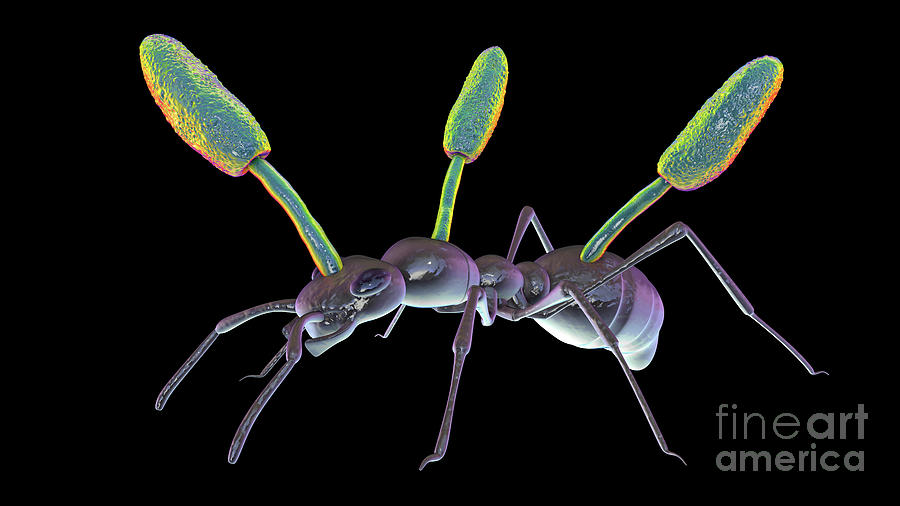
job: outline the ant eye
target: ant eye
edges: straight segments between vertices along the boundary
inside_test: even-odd
[[[351,294],[358,297],[368,297],[377,294],[389,286],[391,282],[391,276],[389,272],[383,269],[375,268],[363,272],[352,284],[350,288]]]

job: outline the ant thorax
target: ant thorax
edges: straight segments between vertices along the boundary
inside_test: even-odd
[[[479,271],[475,261],[459,247],[445,241],[419,237],[414,237],[398,240],[383,256],[381,260],[399,268],[406,283],[406,292],[403,304],[414,307],[434,308],[452,306],[465,302],[469,287],[479,285]]]

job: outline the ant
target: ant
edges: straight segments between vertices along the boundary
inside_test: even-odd
[[[304,348],[315,357],[348,338],[359,325],[397,311],[382,337],[388,338],[405,307],[431,308],[442,313],[463,314],[453,342],[454,361],[449,393],[434,451],[421,462],[420,469],[446,455],[462,368],[471,346],[476,312],[484,326],[491,326],[497,317],[513,321],[530,317],[557,339],[580,348],[610,350],[620,365],[663,452],[685,461],[669,448],[632,372],[646,367],[654,356],[665,311],[656,289],[634,265],[685,237],[695,247],[739,308],[788,349],[810,374],[828,374],[814,369],[801,354],[755,313],[751,304],[690,227],[678,221],[625,259],[606,251],[609,245],[624,227],[672,188],[692,191],[712,181],[730,165],[780,89],[784,68],[778,59],[764,55],[738,69],[704,105],[664,153],[658,164],[658,177],[614,214],[584,246],[553,247],[533,208],[526,206],[521,210],[506,257],[487,255],[474,259],[448,240],[456,195],[464,166],[476,160],[491,136],[502,109],[508,77],[508,59],[499,47],[488,48],[478,56],[448,117],[442,144],[451,161],[443,185],[433,236],[400,239],[379,259],[356,255],[341,258],[296,192],[266,159],[270,152],[268,140],[253,116],[183,44],[160,33],[146,37],[140,45],[141,67],[151,94],[178,135],[222,171],[234,177],[252,173],[292,219],[315,264],[311,280],[295,299],[278,300],[254,307],[222,319],[159,393],[155,407],[161,411],[174,390],[219,336],[260,315],[282,312],[296,315],[282,330],[287,342],[256,377],[266,377],[284,357],[285,362],[257,397],[237,430],[228,453],[228,462],[236,463],[257,416],[302,356]],[[536,260],[514,263],[520,243],[531,225],[546,253]]]

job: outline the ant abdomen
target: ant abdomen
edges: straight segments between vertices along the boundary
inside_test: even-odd
[[[633,370],[644,369],[651,361],[657,348],[658,334],[663,322],[664,310],[659,294],[643,273],[632,266],[619,276],[587,294],[588,299],[617,338],[628,367]],[[607,251],[598,261],[591,263],[582,262],[579,257],[581,246],[571,246],[557,249],[539,258],[536,263],[546,270],[553,286],[564,280],[575,283],[580,290],[584,290],[622,262],[622,258]],[[548,318],[534,317],[537,323],[556,338],[568,344],[582,348],[593,349],[606,347],[582,311],[576,304]]]

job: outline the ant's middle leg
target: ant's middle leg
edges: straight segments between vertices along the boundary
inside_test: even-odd
[[[465,308],[453,343],[454,363],[449,394],[438,437],[433,453],[425,458],[420,465],[419,470],[423,469],[427,464],[442,459],[447,449],[457,393],[463,365],[471,345],[476,310],[480,300],[485,298],[484,288],[477,286],[469,286]]]

